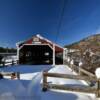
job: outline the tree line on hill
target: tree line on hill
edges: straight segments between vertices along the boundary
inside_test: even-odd
[[[18,51],[14,48],[8,48],[0,47],[0,53],[16,53]]]

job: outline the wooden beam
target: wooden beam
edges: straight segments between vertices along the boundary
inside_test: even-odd
[[[79,68],[80,73],[83,73],[89,76],[96,78],[96,76],[92,73],[85,70],[86,69]]]
[[[63,74],[53,73],[49,73],[45,71],[44,73],[43,71],[43,88],[45,91],[45,88],[47,92],[47,89],[55,89],[64,90],[78,92],[93,93],[95,93],[97,97],[100,97],[100,80],[99,80],[96,78],[83,76],[75,75]],[[81,80],[89,81],[93,81],[97,82],[97,89],[96,87],[92,88],[94,87],[85,86],[81,86],[80,88],[80,85],[74,86],[70,84],[70,85],[65,84],[67,85],[62,85],[52,84],[47,82],[47,77],[51,77],[64,78],[68,79]]]
[[[88,87],[79,88],[81,87],[69,86],[60,85],[52,84],[48,84],[48,88],[50,89],[54,89],[65,90],[70,91],[81,92],[92,93],[96,93],[98,91],[94,88]]]
[[[83,78],[83,76],[75,75],[64,74],[52,73],[44,73],[44,76],[53,77],[63,78],[72,79],[82,80],[89,81],[97,81],[97,79],[92,77],[88,77],[84,76]]]

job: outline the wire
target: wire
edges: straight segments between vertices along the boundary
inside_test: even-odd
[[[61,12],[61,16],[60,16],[58,25],[57,30],[57,35],[55,40],[55,44],[57,42],[60,32],[60,31],[62,24],[64,14],[65,8],[65,0],[63,0],[62,8]]]

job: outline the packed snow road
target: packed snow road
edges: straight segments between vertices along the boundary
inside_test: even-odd
[[[20,75],[21,79],[20,80],[16,80],[4,79],[0,80],[0,100],[57,100],[55,99],[60,100],[94,100],[96,99],[94,94],[90,94],[78,93],[66,91],[56,90],[50,90],[46,92],[42,92],[42,85],[41,87],[42,81],[42,71],[44,70],[48,70],[52,73],[53,72],[66,74],[74,74],[68,67],[63,65],[55,66],[55,67],[43,65],[44,66],[37,66],[33,65],[35,66],[16,66],[4,68],[1,68],[1,71],[10,71],[19,72],[22,74]],[[68,79],[52,78],[48,78],[48,81],[56,84],[73,85],[87,86],[87,84],[85,82],[73,80]]]

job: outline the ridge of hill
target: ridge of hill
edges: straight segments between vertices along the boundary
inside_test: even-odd
[[[71,44],[69,45],[65,45],[65,48],[74,49],[78,49],[79,46],[82,50],[83,49],[89,48],[94,52],[99,51],[100,53],[100,34],[96,34],[91,36],[90,36],[79,41]]]

